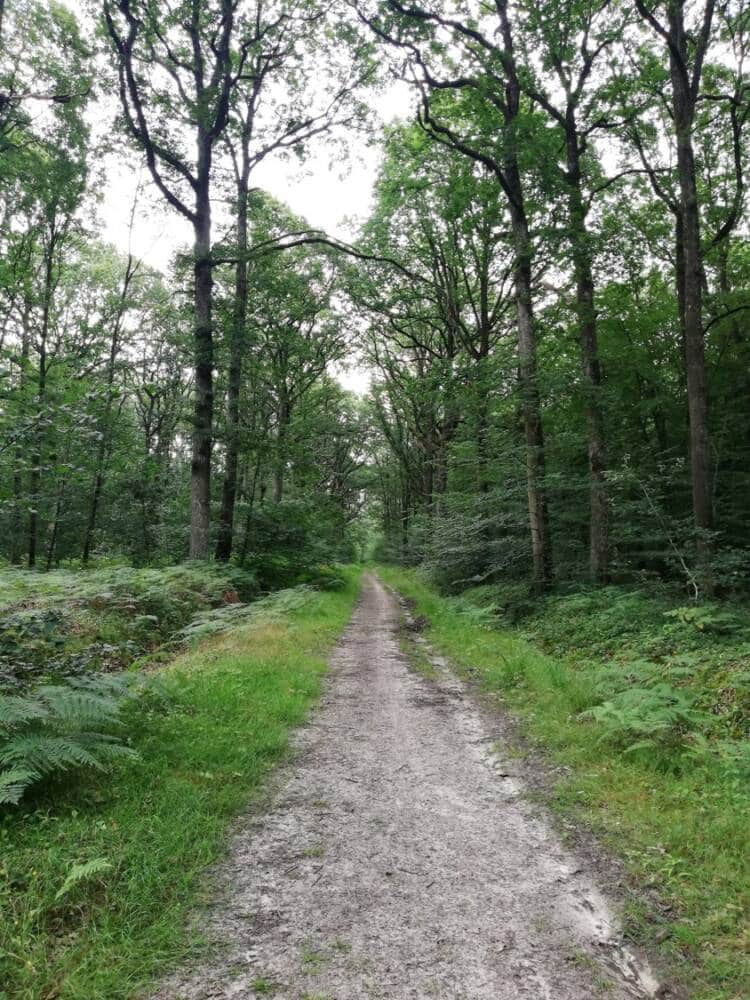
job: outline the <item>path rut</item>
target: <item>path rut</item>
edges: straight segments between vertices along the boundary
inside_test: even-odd
[[[399,604],[376,577],[368,575],[354,616],[334,654],[326,693],[310,724],[298,733],[293,758],[282,772],[267,812],[244,823],[217,878],[223,892],[206,915],[209,936],[222,944],[211,961],[173,976],[154,996],[154,1000],[275,997],[281,1000],[428,1000],[585,1000],[606,997],[622,1000],[655,996],[656,984],[647,967],[622,947],[614,914],[585,869],[523,797],[521,783],[491,746],[494,736],[463,686],[445,669],[433,681],[413,673],[399,647]]]

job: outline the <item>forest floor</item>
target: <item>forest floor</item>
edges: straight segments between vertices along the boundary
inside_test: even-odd
[[[647,965],[624,946],[613,907],[602,895],[591,861],[565,846],[541,808],[526,797],[519,761],[504,753],[505,723],[500,715],[486,711],[438,657],[430,656],[429,670],[416,670],[405,652],[399,602],[377,577],[367,574],[358,608],[333,657],[326,693],[311,723],[298,732],[293,759],[277,773],[267,808],[239,825],[229,854],[215,872],[216,894],[199,927],[217,944],[209,958],[174,975],[153,995],[160,1000],[190,1000],[269,995],[290,1000],[352,1000],[356,998],[449,998],[469,1000],[582,1000],[604,996],[621,999],[657,996],[657,985]]]

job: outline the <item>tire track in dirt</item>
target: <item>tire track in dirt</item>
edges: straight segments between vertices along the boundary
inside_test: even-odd
[[[635,1000],[656,995],[656,984],[647,967],[621,946],[616,918],[584,867],[521,797],[522,785],[494,752],[484,720],[458,680],[446,670],[430,681],[411,672],[398,644],[399,605],[378,579],[368,574],[356,612],[333,656],[326,694],[311,723],[297,734],[294,758],[280,774],[268,811],[243,823],[217,876],[222,892],[205,916],[207,932],[216,943],[211,962],[175,974],[154,996],[154,1000],[275,997],[281,1000],[449,1000]]]

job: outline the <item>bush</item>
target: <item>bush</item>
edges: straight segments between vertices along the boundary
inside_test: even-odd
[[[602,726],[602,740],[613,743],[628,753],[645,749],[662,749],[673,752],[685,749],[687,736],[697,731],[707,721],[704,715],[695,708],[695,695],[662,682],[649,687],[638,687],[628,688],[612,698],[582,714],[582,718],[591,718]]]

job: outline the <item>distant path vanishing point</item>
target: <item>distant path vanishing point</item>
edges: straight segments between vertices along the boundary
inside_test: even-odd
[[[434,680],[414,674],[399,646],[400,605],[377,577],[367,574],[358,608],[332,659],[326,693],[310,724],[297,734],[294,757],[281,772],[267,813],[245,821],[217,875],[221,891],[206,918],[217,947],[209,963],[179,972],[154,995],[159,1000],[200,1000],[270,996],[284,1000],[429,1000],[580,1000],[642,998],[656,995],[654,977],[618,941],[617,922],[584,867],[523,798],[511,764],[494,753],[488,725],[460,683],[444,668]]]

